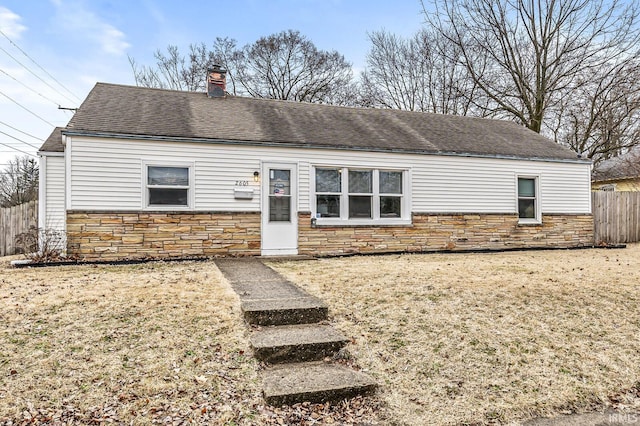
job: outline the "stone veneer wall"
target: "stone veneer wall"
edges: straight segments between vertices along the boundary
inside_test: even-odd
[[[594,245],[593,222],[593,215],[544,215],[542,225],[519,225],[517,215],[495,214],[431,214],[413,213],[412,225],[404,226],[359,226],[341,227],[319,226],[313,229],[310,224],[310,213],[299,213],[299,255],[337,255],[353,253],[414,252],[451,250],[449,251],[526,248],[566,248],[590,246]]]
[[[87,260],[107,260],[145,258],[172,258],[176,257],[230,255],[235,256],[247,256],[260,255],[261,236],[260,231],[260,213],[214,212],[101,212],[69,211],[67,215],[67,246],[69,254]]]
[[[590,246],[594,244],[592,215],[544,215],[542,225],[518,225],[517,215],[490,214],[413,214],[412,225],[396,226],[381,226],[311,227],[310,213],[299,213],[299,255],[326,256],[359,253],[412,252],[528,248],[566,248]],[[199,256],[253,256],[261,253],[260,212],[101,212],[69,211],[67,215],[67,240],[68,254],[87,260],[110,260],[144,258],[165,258]]]

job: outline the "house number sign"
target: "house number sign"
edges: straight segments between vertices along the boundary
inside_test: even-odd
[[[236,180],[235,182],[235,186],[249,186],[249,181],[245,180]]]

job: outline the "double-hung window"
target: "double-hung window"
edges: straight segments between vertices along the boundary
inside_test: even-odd
[[[373,219],[373,170],[348,170],[348,215],[349,219]]]
[[[161,166],[157,166],[147,165],[146,176],[147,207],[178,207],[182,208],[189,207],[190,193],[190,186],[191,180],[189,167]]]
[[[315,208],[313,212],[318,224],[360,224],[377,223],[381,224],[410,223],[410,218],[407,196],[405,186],[406,170],[392,170],[338,167],[315,167]]]
[[[341,214],[341,209],[342,179],[342,169],[317,168],[315,177],[316,187],[316,209],[318,217],[331,218],[339,218]]]
[[[380,218],[402,218],[403,187],[403,173],[399,171],[379,171],[380,210]]]
[[[538,181],[537,177],[517,177],[518,205],[518,214],[520,223],[536,223],[540,222],[540,215],[538,189]]]

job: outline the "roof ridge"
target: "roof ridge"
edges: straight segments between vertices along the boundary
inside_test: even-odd
[[[408,110],[391,108],[373,107],[349,105],[341,105],[284,99],[264,98],[228,94],[227,98],[245,101],[254,102],[281,103],[289,105],[297,105],[301,107],[319,108],[344,109],[356,111],[381,112],[393,111],[396,114],[423,114],[447,117],[447,119],[462,120],[477,120],[487,122],[497,122],[506,123],[524,128],[526,127],[512,120],[497,118],[482,117],[470,115],[448,114],[438,112],[426,111]],[[150,87],[118,83],[100,82],[96,82],[96,86],[108,86],[141,90],[173,93],[178,94],[178,93],[192,96],[197,95],[206,95],[206,91],[195,91]]]

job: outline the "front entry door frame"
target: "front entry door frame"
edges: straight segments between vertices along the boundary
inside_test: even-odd
[[[266,162],[262,164],[261,195],[261,252],[262,256],[293,255],[298,255],[298,167],[296,163],[276,162]],[[284,220],[282,214],[271,214],[271,209],[282,205],[282,200],[285,196],[290,198],[289,209],[289,220]],[[275,180],[278,170],[289,171],[289,191],[286,187],[286,181]]]

